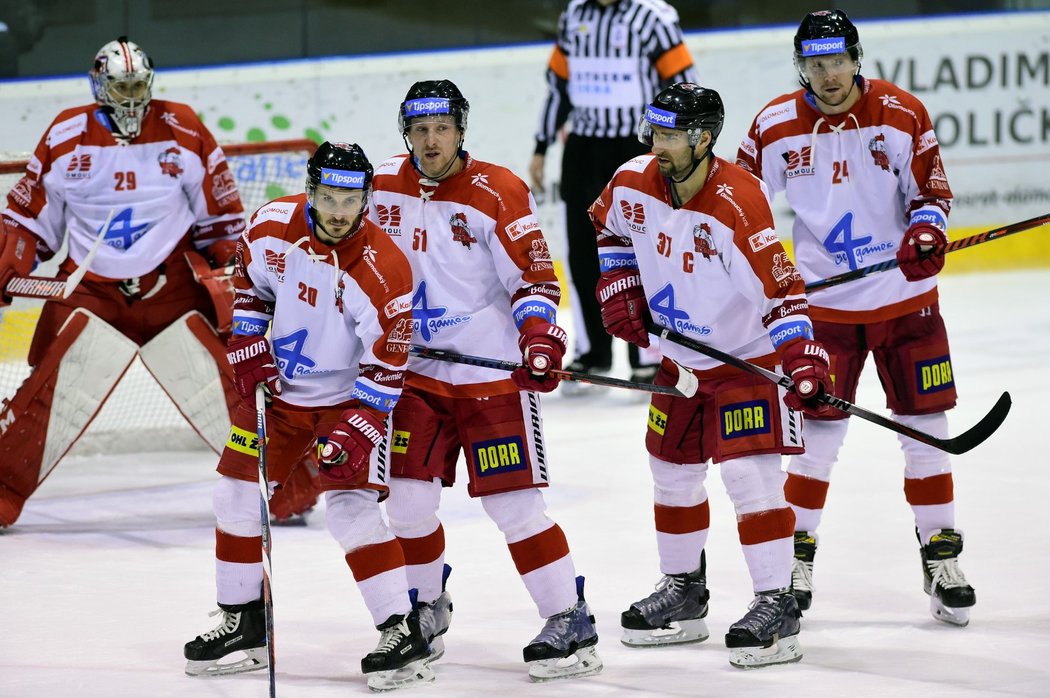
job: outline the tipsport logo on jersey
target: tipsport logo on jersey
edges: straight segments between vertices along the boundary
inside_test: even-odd
[[[446,328],[458,326],[469,322],[472,318],[470,314],[458,315],[448,315],[447,307],[431,305],[427,295],[426,281],[421,281],[412,300],[413,329],[424,342],[429,342],[441,331]]]

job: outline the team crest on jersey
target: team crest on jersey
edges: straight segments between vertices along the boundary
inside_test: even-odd
[[[869,140],[868,147],[875,164],[885,171],[890,171],[890,163],[888,153],[886,147],[885,135],[881,133]]]
[[[344,280],[341,274],[335,289],[334,294],[335,306],[341,314],[344,312],[344,303],[343,299],[345,288]]]
[[[477,243],[477,239],[472,234],[464,213],[457,213],[450,217],[449,222],[451,228],[453,241],[459,242],[469,250],[472,243]],[[480,177],[484,175],[476,175]]]
[[[73,155],[65,172],[65,179],[81,179],[89,177],[92,164],[92,155],[87,153]]]
[[[710,260],[711,257],[717,255],[718,253],[713,240],[710,227],[706,222],[693,227],[693,232],[695,252],[702,255],[705,259]]]
[[[804,146],[798,151],[789,150],[782,155],[786,163],[786,167],[785,176],[790,179],[799,176],[807,176],[815,174],[815,168],[812,164],[812,151],[811,146]]]
[[[376,207],[376,216],[379,227],[390,236],[394,237],[401,235],[401,206],[396,204],[388,205],[378,204]]]
[[[549,249],[545,239],[532,240],[529,256],[531,263],[530,269],[535,272],[554,269]]]
[[[950,191],[944,169],[939,155],[935,155],[932,164],[928,179],[928,185],[934,192],[946,195],[950,195]]]
[[[266,270],[274,274],[277,278],[279,282],[283,282],[285,273],[286,263],[285,256],[278,252],[270,250],[264,250],[264,262]]]
[[[181,152],[178,147],[174,146],[164,151],[158,155],[158,161],[162,173],[171,177],[176,178],[183,173],[181,162]]]
[[[410,318],[400,318],[393,329],[388,336],[386,344],[386,349],[389,353],[396,354],[408,354],[413,330],[413,320]]]
[[[212,193],[217,205],[222,206],[228,205],[240,199],[235,179],[233,174],[230,170],[226,169],[212,175]]]
[[[788,287],[796,275],[796,270],[786,252],[776,252],[773,257],[773,262],[772,271],[775,281],[782,287]]]
[[[646,221],[644,206],[640,203],[632,203],[625,200],[620,200],[621,211],[623,215],[628,228],[633,232],[641,234],[646,234],[645,219]]]
[[[23,207],[29,207],[32,197],[31,188],[35,186],[33,182],[30,181],[28,177],[22,177],[8,194]]]

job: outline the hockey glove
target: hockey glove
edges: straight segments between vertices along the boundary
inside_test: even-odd
[[[270,349],[270,345],[266,337],[259,335],[237,335],[230,339],[227,349],[227,356],[234,373],[234,384],[240,396],[253,405],[256,386],[261,383],[265,383],[267,392],[272,395],[281,395],[282,387],[275,361]]]
[[[37,238],[21,227],[5,224],[3,233],[0,237],[0,290],[6,289],[7,284],[12,278],[28,276],[34,268],[36,255]],[[0,292],[0,306],[10,304],[10,299],[4,294]]]
[[[609,334],[644,348],[650,345],[649,335],[646,330],[646,324],[649,317],[645,295],[640,275],[636,270],[620,270],[601,274],[596,289],[596,295],[601,307],[601,314],[603,325]]]
[[[518,342],[525,366],[514,370],[510,378],[519,389],[540,392],[551,392],[559,385],[560,378],[550,375],[550,370],[560,370],[567,345],[567,334],[562,328],[554,324],[543,322],[532,326],[521,333]]]
[[[212,242],[207,248],[207,256],[213,269],[223,268],[233,266],[238,249],[238,242],[236,239],[232,240],[225,239]]]
[[[794,382],[794,387],[785,394],[784,402],[790,408],[811,417],[825,417],[831,415],[832,407],[818,400],[822,394],[831,394],[830,362],[828,353],[820,343],[812,340],[800,339],[785,346],[781,353],[782,364],[784,371]]]
[[[911,225],[904,234],[900,248],[897,253],[898,266],[908,281],[919,281],[933,276],[940,272],[945,262],[944,247],[947,243],[947,237],[941,229],[929,223],[919,222]]]
[[[321,452],[319,460],[322,483],[335,484],[345,484],[351,482],[360,471],[367,469],[371,453],[385,437],[386,425],[376,414],[371,411],[359,408],[352,408],[344,411],[340,416],[341,421],[330,434]]]

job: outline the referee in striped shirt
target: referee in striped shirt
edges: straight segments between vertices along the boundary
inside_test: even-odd
[[[648,151],[635,134],[644,107],[660,89],[676,82],[696,80],[692,57],[684,44],[676,10],[663,0],[571,0],[560,18],[558,38],[547,69],[549,93],[542,111],[529,173],[535,190],[543,192],[545,154],[560,128],[571,118],[571,131],[563,151],[560,193],[566,205],[569,268],[585,326],[587,343],[577,331],[577,348],[582,351],[569,369],[578,371],[609,370],[612,362],[612,339],[604,330],[595,291],[599,275],[595,232],[587,211],[621,164]],[[657,366],[642,366],[635,345],[629,345],[633,380],[652,380]]]

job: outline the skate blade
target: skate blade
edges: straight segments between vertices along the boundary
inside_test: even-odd
[[[434,681],[435,677],[434,671],[429,667],[427,659],[421,659],[410,663],[401,668],[387,671],[374,672],[367,674],[367,687],[374,692],[384,692],[396,690],[407,686]]]
[[[959,608],[955,608],[944,606],[942,602],[935,596],[931,596],[930,611],[933,618],[944,623],[960,627],[964,627],[968,625],[970,619],[969,612],[969,607]]]
[[[621,643],[628,647],[642,648],[681,644],[697,643],[706,640],[710,634],[703,618],[697,619],[677,621],[672,622],[668,627],[651,630],[637,630],[624,628]]]
[[[730,648],[730,665],[739,668],[747,669],[801,661],[803,654],[797,635],[781,639],[767,647],[748,647]]]
[[[440,635],[433,638],[430,642],[429,649],[429,653],[425,660],[428,664],[442,658],[445,652],[445,647],[443,639]]]
[[[543,682],[571,678],[579,678],[599,674],[603,668],[603,664],[594,646],[578,649],[573,655],[563,658],[533,661],[529,663],[529,676],[532,682]]]
[[[228,659],[231,655],[226,656],[219,660],[204,660],[200,661],[188,660],[185,670],[186,675],[207,677],[214,676],[220,676],[264,669],[268,666],[266,647],[261,647],[242,651],[245,656],[241,659],[222,664],[218,662]],[[232,654],[235,655],[240,654],[240,651]]]

